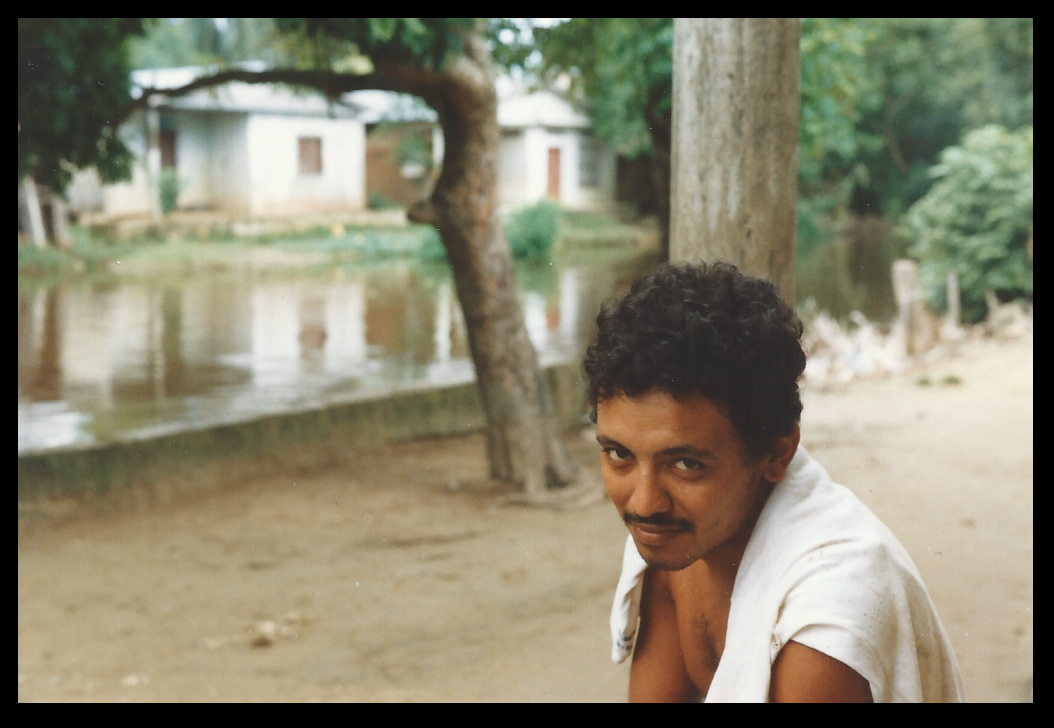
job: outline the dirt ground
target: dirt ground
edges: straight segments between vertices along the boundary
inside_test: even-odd
[[[472,436],[401,444],[355,456],[350,466],[317,468],[309,474],[257,478],[218,489],[127,505],[117,493],[57,511],[18,506],[18,697],[20,701],[456,701],[618,701],[626,695],[627,667],[612,665],[606,624],[626,532],[608,502],[562,511],[495,505],[493,498],[457,485],[485,474],[483,439]],[[897,534],[915,559],[958,653],[968,698],[974,701],[1031,701],[1033,666],[1033,346],[1029,339],[967,346],[959,356],[907,374],[805,393],[804,443],[836,480],[850,486]],[[585,431],[568,438],[577,458],[595,468],[596,448]]]

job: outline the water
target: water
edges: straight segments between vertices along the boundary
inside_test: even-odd
[[[131,440],[385,394],[410,388],[460,384],[474,380],[463,317],[448,269],[405,261],[365,268],[347,267],[293,277],[199,276],[179,280],[90,283],[19,289],[18,297],[18,454],[58,448]],[[520,296],[529,335],[543,364],[577,361],[593,330],[593,321],[602,299],[624,288],[648,266],[647,260],[622,256],[574,264],[520,266]]]

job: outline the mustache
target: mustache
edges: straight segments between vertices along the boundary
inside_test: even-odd
[[[644,517],[628,511],[623,514],[623,519],[626,524],[636,524],[664,528],[682,530],[690,533],[694,531],[693,524],[688,521],[674,518],[666,514],[659,513],[648,517]]]

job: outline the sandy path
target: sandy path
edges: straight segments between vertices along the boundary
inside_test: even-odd
[[[98,499],[61,518],[20,507],[18,546],[18,698],[29,700],[617,700],[625,698],[626,668],[610,664],[606,621],[625,530],[607,502],[563,513],[492,505],[488,498],[447,485],[485,472],[482,440],[477,436],[402,444],[356,456],[350,466],[256,480],[158,505],[134,507]],[[953,372],[962,383],[919,387],[911,375],[807,393],[803,441],[836,479],[852,487],[904,541],[925,578],[959,655],[971,700],[1018,700],[1031,698],[1033,624],[1032,449],[1032,345],[1030,341],[982,345],[931,369],[934,382]],[[568,439],[581,462],[594,464],[596,447],[577,435]],[[265,621],[274,623],[271,646],[252,647]]]

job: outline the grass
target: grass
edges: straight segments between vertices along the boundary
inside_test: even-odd
[[[236,236],[226,229],[206,235],[189,234],[167,237],[156,231],[128,240],[117,241],[75,225],[71,231],[75,240],[67,251],[18,246],[18,273],[20,283],[36,285],[70,278],[168,274],[183,275],[204,272],[268,268],[290,270],[356,263],[366,264],[396,259],[416,259],[437,263],[445,260],[445,252],[435,228],[417,225],[395,228],[330,228],[321,226],[291,233]],[[555,254],[565,255],[618,248],[634,248],[637,230],[603,214],[561,212]]]

